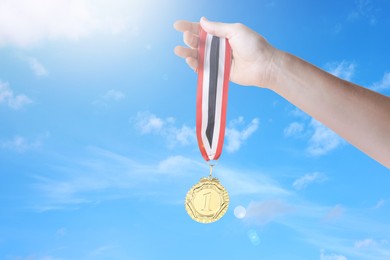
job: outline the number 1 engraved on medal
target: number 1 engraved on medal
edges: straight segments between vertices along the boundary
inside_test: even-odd
[[[211,197],[211,192],[209,192],[204,194],[203,193],[204,199],[204,205],[203,209],[200,210],[205,211],[206,207],[208,209],[206,210],[210,212],[211,211],[210,207]]]
[[[214,178],[202,178],[199,183],[195,184],[188,192],[186,196],[186,200],[185,205],[187,212],[191,218],[198,222],[203,223],[209,223],[213,222],[217,220],[223,216],[227,210],[229,202],[229,197],[224,187],[219,183],[218,179]]]

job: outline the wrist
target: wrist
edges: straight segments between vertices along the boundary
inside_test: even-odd
[[[261,80],[257,86],[259,87],[266,88],[274,91],[278,84],[278,80],[282,73],[281,74],[282,66],[283,64],[285,59],[286,53],[271,46],[270,45],[271,51],[270,49],[270,54],[268,59],[269,61],[264,69],[264,66],[263,68],[264,72],[263,75],[264,75]]]

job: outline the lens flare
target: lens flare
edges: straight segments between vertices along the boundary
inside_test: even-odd
[[[261,242],[259,237],[256,231],[252,229],[250,230],[249,230],[247,234],[248,234],[248,237],[251,243],[256,246],[260,244],[260,242]]]
[[[242,206],[237,206],[234,210],[234,214],[236,218],[241,219],[243,219],[246,215],[246,209]]]

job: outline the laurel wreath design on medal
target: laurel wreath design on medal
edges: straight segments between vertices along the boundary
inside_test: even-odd
[[[185,205],[186,210],[189,216],[194,220],[201,223],[211,223],[216,221],[220,219],[226,212],[228,208],[229,202],[229,196],[226,190],[220,183],[218,179],[210,176],[208,178],[203,178],[189,190],[186,196]]]

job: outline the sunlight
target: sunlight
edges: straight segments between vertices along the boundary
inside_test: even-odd
[[[135,1],[113,0],[115,1],[103,0],[19,0],[15,1],[0,1],[0,46],[5,45],[15,45],[19,47],[28,47],[37,43],[42,40],[51,39],[60,39],[77,40],[85,36],[98,32],[117,34],[127,31],[134,35],[139,33],[141,24],[145,24],[150,22],[152,17],[156,17],[157,11],[160,12],[162,7],[160,2],[155,0]]]

